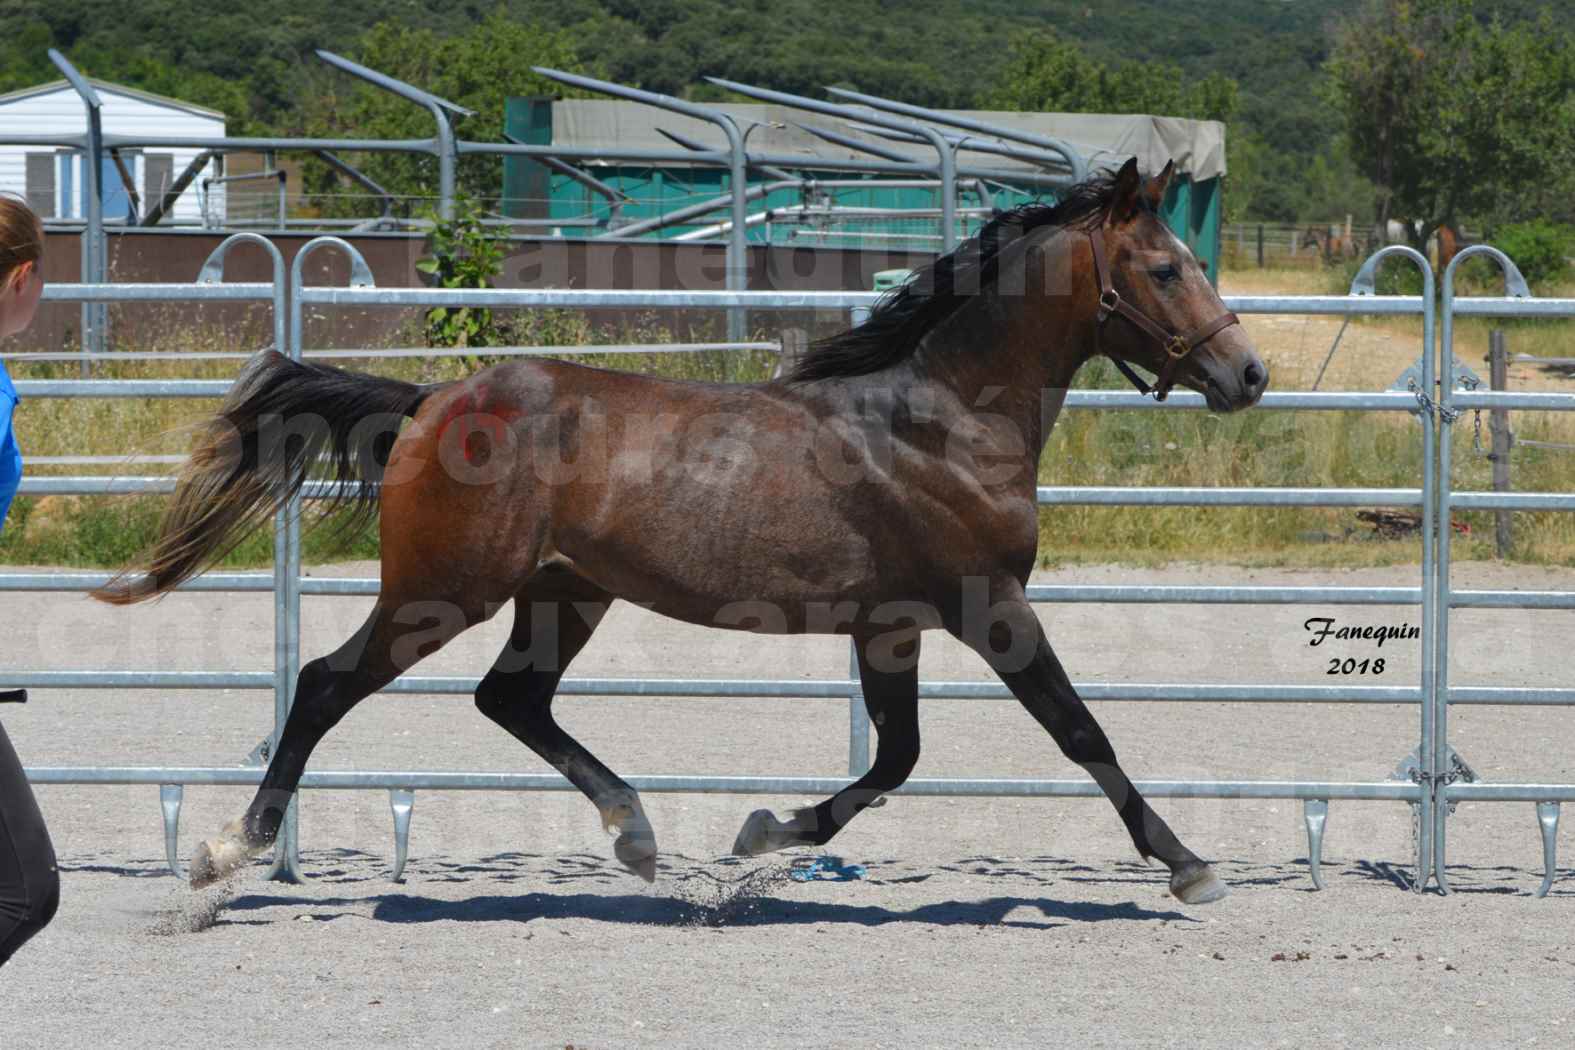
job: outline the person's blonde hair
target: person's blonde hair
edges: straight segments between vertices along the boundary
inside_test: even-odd
[[[44,233],[41,221],[22,199],[0,192],[0,287],[7,287],[15,280],[18,272],[23,265],[30,262],[37,264],[42,258]]]

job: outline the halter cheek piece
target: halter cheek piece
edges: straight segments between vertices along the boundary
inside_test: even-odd
[[[1164,401],[1174,384],[1176,369],[1184,358],[1219,332],[1240,322],[1234,312],[1228,312],[1184,335],[1172,333],[1139,309],[1125,301],[1113,287],[1101,240],[1096,230],[1089,230],[1088,235],[1093,257],[1096,281],[1100,289],[1096,328],[1096,353],[1104,353],[1098,342],[1105,322],[1112,314],[1119,314],[1160,343],[1167,357],[1152,386],[1144,382],[1128,364],[1113,355],[1109,355],[1116,366],[1143,395],[1153,394],[1156,401]]]

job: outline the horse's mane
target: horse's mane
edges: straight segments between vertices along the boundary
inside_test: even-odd
[[[1115,174],[1101,172],[1073,186],[1054,204],[1032,202],[1000,214],[954,251],[919,269],[908,282],[882,297],[863,324],[815,342],[787,378],[793,383],[879,372],[913,355],[924,336],[974,296],[994,285],[997,280],[1001,253],[1012,242],[1040,228],[1085,226],[1102,217],[1114,199]]]

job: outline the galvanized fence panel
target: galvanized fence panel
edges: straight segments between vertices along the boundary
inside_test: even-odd
[[[1341,602],[1421,606],[1424,652],[1433,653],[1434,447],[1434,414],[1419,410],[1416,393],[1268,393],[1260,407],[1271,410],[1410,411],[1421,419],[1424,475],[1420,489],[1239,489],[1040,487],[1039,502],[1140,506],[1420,506],[1423,516],[1423,563],[1418,586],[1375,589],[1315,587],[1029,587],[1030,601],[1294,604]],[[1411,781],[1146,781],[1139,785],[1157,797],[1281,798],[1303,800],[1313,882],[1322,885],[1318,864],[1329,800],[1405,801],[1420,814],[1415,888],[1425,887],[1437,850],[1434,841],[1434,661],[1423,659],[1418,682],[1412,686],[1144,683],[1080,683],[1079,694],[1097,701],[1415,704],[1419,710],[1417,773]],[[324,237],[305,245],[290,270],[287,335],[275,339],[292,357],[301,358],[303,313],[308,306],[402,308],[464,305],[518,308],[696,307],[765,310],[866,310],[878,296],[851,292],[730,292],[377,288],[354,248],[338,238]],[[275,598],[275,665],[272,672],[34,672],[20,676],[16,685],[67,688],[273,688],[276,700],[275,742],[286,717],[300,665],[300,596],[376,594],[377,580],[302,579],[297,502],[276,520],[275,573],[216,573],[193,580],[183,590],[273,591]],[[566,678],[559,690],[566,695],[836,698],[850,701],[848,778],[632,777],[631,783],[646,790],[831,793],[869,767],[869,727],[852,663],[846,680],[814,681]],[[568,789],[558,776],[393,770],[385,773],[309,772],[303,787],[388,788],[394,813],[397,873],[407,853],[411,793],[418,788]],[[1426,260],[1407,249],[1388,249],[1368,262],[1368,275],[1381,255],[1407,254],[1424,272],[1424,296],[1225,297],[1237,313],[1421,316],[1424,387],[1432,387],[1433,284]],[[179,871],[173,848],[182,784],[257,783],[261,769],[171,768],[31,769],[32,780],[50,783],[159,783],[171,868]],[[24,395],[215,397],[227,384],[172,380],[83,383],[51,381],[26,384]],[[914,794],[987,794],[1083,797],[1099,793],[1091,780],[912,780],[902,791]],[[23,493],[171,491],[172,481],[160,478],[36,478],[24,481]],[[1129,392],[1073,391],[1065,402],[1069,409],[1197,410],[1206,406],[1198,394],[1177,393],[1162,406]],[[308,254],[330,247],[346,253],[352,263],[350,288],[304,286],[301,266]],[[37,574],[0,575],[0,589],[88,590],[106,577],[87,573],[39,578]],[[1011,695],[999,682],[924,683],[924,698],[1005,699]],[[469,695],[477,679],[405,676],[387,692]],[[275,852],[274,876],[300,878],[294,804]],[[272,294],[277,332],[284,323],[282,274],[276,259],[276,281],[248,291]],[[137,299],[125,286],[94,286],[92,292],[54,286],[58,299],[114,288],[114,302]],[[150,297],[171,298],[196,286],[140,286]],[[331,485],[312,482],[302,498],[326,495]],[[205,291],[202,298],[241,294]]]
[[[1534,803],[1543,848],[1544,878],[1535,895],[1547,896],[1557,873],[1556,840],[1561,801],[1575,800],[1575,786],[1558,784],[1485,784],[1448,742],[1448,717],[1450,705],[1575,706],[1575,688],[1451,687],[1448,668],[1450,612],[1462,608],[1527,609],[1575,609],[1575,592],[1457,590],[1453,587],[1449,522],[1451,510],[1512,510],[1575,511],[1575,493],[1455,492],[1451,470],[1451,443],[1446,435],[1439,448],[1439,464],[1434,492],[1440,536],[1435,588],[1438,620],[1433,658],[1437,675],[1434,701],[1437,728],[1431,787],[1435,795],[1434,862],[1441,892],[1451,892],[1446,875],[1447,817],[1460,801],[1513,801]],[[1513,262],[1498,249],[1478,244],[1459,253],[1444,272],[1437,415],[1450,428],[1467,412],[1496,409],[1575,412],[1575,394],[1494,392],[1456,389],[1453,347],[1455,316],[1575,319],[1575,298],[1535,299]],[[1453,284],[1458,265],[1475,254],[1491,257],[1504,271],[1505,296],[1455,298]]]

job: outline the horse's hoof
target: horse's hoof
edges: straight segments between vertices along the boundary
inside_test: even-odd
[[[220,838],[201,843],[194,854],[189,869],[190,886],[193,890],[206,888],[230,876],[246,862],[247,854],[243,847],[232,840]]]
[[[750,814],[737,836],[732,848],[733,855],[751,857],[773,852],[791,844],[785,834],[787,829],[769,810],[759,809]]]
[[[1170,879],[1170,892],[1184,903],[1194,905],[1211,903],[1226,897],[1228,890],[1226,884],[1215,874],[1210,866],[1202,862],[1197,862],[1176,871]]]
[[[657,850],[654,838],[647,827],[643,833],[624,832],[614,841],[614,850],[616,858],[633,873],[639,876],[648,883],[655,883]]]

